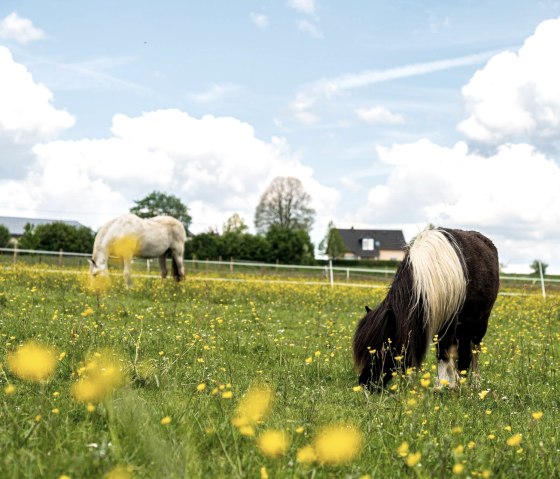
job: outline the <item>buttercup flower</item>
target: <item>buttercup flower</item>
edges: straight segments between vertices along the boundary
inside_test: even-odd
[[[8,355],[7,361],[9,367],[13,373],[21,379],[38,382],[43,382],[49,379],[53,374],[57,364],[55,351],[52,348],[40,345],[34,342],[30,342],[21,346],[14,352]]]

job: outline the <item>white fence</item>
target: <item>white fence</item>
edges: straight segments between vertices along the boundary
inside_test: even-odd
[[[234,261],[233,258],[227,261],[184,259],[186,269],[201,271],[210,270],[225,273],[241,273],[245,272],[263,276],[273,274],[317,276],[332,285],[339,284],[348,284],[352,281],[391,280],[396,270],[388,268],[368,268],[333,266],[331,261],[326,266],[292,265],[243,261]],[[50,258],[49,262],[64,266],[69,260],[74,259],[74,264],[85,264],[91,254],[65,252],[61,250],[57,252],[40,250],[31,250],[8,248],[0,248],[0,257],[3,257],[3,263],[9,262],[16,263],[25,257],[34,259],[41,263],[43,257]],[[540,286],[542,296],[546,298],[546,285],[560,285],[560,279],[543,276],[541,271],[540,277],[524,276],[500,275],[500,281],[522,283],[537,287]],[[147,272],[151,272],[153,260],[146,260],[145,264],[138,260],[134,269],[138,269],[138,264],[144,264]]]

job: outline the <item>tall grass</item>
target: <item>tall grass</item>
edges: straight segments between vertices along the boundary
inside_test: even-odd
[[[294,284],[189,280],[179,285],[158,279],[136,278],[132,289],[126,291],[120,277],[113,278],[111,288],[101,295],[89,290],[86,276],[23,268],[0,270],[0,363],[0,441],[2,478],[41,477],[99,478],[104,477],[167,478],[228,477],[432,477],[556,477],[560,475],[559,422],[560,311],[558,298],[543,300],[537,296],[500,296],[494,310],[480,360],[482,378],[481,389],[473,389],[467,376],[457,391],[434,391],[435,359],[431,351],[422,369],[394,379],[389,389],[374,395],[357,387],[351,360],[350,344],[356,322],[362,316],[365,303],[373,307],[385,293],[382,289],[318,286]],[[310,444],[325,425],[351,425],[364,438],[355,458],[339,465],[323,461],[298,462],[298,451]],[[71,389],[85,373],[88,357],[109,350],[126,376],[126,384],[93,404],[78,402]],[[7,364],[7,356],[29,340],[55,349],[58,360],[53,376],[46,382],[31,382],[18,378]],[[232,423],[238,403],[252,385],[267,384],[274,392],[270,412],[254,424],[254,434],[245,434]],[[282,430],[289,446],[279,457],[268,457],[258,445],[264,431]]]

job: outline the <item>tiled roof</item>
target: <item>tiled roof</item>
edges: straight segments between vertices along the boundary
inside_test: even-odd
[[[380,250],[402,250],[406,244],[402,230],[385,230],[363,229],[352,229],[337,229],[344,242],[348,251],[359,257],[366,258],[375,258],[379,256]],[[370,238],[374,240],[374,249],[371,251],[363,250],[362,241],[365,238]]]

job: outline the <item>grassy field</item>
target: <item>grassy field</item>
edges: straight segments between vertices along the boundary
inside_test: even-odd
[[[354,328],[366,305],[375,306],[385,289],[251,281],[219,281],[199,275],[180,285],[151,278],[136,278],[133,289],[124,289],[121,277],[113,277],[109,288],[92,289],[87,276],[71,271],[54,273],[41,268],[1,268],[0,273],[0,419],[1,478],[251,478],[500,477],[551,478],[560,476],[559,427],[560,297],[500,296],[493,313],[481,358],[482,388],[474,389],[466,377],[458,390],[434,392],[435,358],[430,353],[422,369],[394,379],[392,387],[378,395],[357,388],[349,350]],[[96,378],[106,380],[105,389],[91,386]],[[248,402],[259,414],[245,417]],[[31,343],[48,349],[28,350]],[[330,437],[324,428],[332,425]]]

